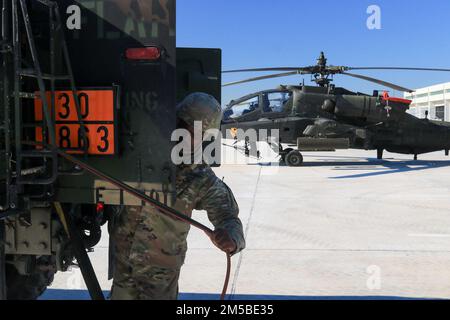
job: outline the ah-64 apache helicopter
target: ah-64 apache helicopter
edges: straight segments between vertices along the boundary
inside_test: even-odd
[[[259,129],[279,129],[279,143],[275,144],[269,142],[273,150],[279,153],[281,160],[292,166],[300,166],[304,160],[301,151],[331,151],[350,148],[370,150],[377,150],[377,158],[382,159],[383,151],[407,154],[413,154],[416,161],[418,154],[442,150],[448,155],[450,147],[450,123],[417,118],[407,113],[411,100],[389,96],[387,92],[374,91],[372,95],[352,92],[344,88],[336,87],[331,83],[334,74],[341,74],[376,83],[399,91],[412,92],[414,91],[386,81],[346,72],[352,70],[403,70],[426,71],[450,71],[450,69],[386,67],[363,67],[327,66],[327,60],[322,51],[316,65],[305,67],[264,68],[223,71],[223,73],[264,71],[284,71],[280,73],[261,76],[226,84],[224,86],[235,85],[260,80],[295,75],[312,74],[312,80],[319,86],[308,86],[302,85],[290,86],[282,85],[275,89],[256,92],[232,101],[225,109],[221,127],[223,135],[230,129],[235,133],[237,129],[255,129],[258,135]],[[246,155],[250,154],[247,140],[245,146]],[[283,149],[282,143],[294,147]],[[259,142],[267,138],[257,136]],[[256,142],[250,149],[255,150]]]

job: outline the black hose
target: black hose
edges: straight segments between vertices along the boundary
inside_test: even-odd
[[[157,209],[162,213],[187,223],[205,232],[208,237],[212,240],[214,232],[208,227],[178,211],[148,196],[142,192],[117,179],[114,178],[105,173],[100,171],[93,167],[57,148],[42,143],[32,142],[24,142],[24,144],[45,146],[53,150],[67,160],[77,165],[83,169],[100,178],[109,182],[122,190],[151,205]],[[231,272],[231,255],[226,252],[227,268],[223,288],[220,299],[224,300],[227,290]]]
[[[222,291],[220,298],[220,300],[224,300],[225,298],[228,287],[231,271],[231,255],[228,253],[226,253],[227,264],[227,268]]]

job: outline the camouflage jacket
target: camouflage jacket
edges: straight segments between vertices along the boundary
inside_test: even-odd
[[[191,165],[187,166],[183,165],[178,168],[176,183],[177,196],[174,208],[190,216],[193,209],[206,211],[209,219],[216,229],[226,229],[236,244],[237,249],[233,254],[238,252],[245,248],[245,242],[242,224],[238,216],[239,210],[238,205],[230,188],[220,179],[215,174],[209,166],[205,165]]]

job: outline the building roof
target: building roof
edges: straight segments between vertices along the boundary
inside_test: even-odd
[[[444,93],[448,98],[450,95],[450,82],[445,82],[447,83],[442,83],[426,87],[416,89],[415,92],[411,93],[404,93],[404,97],[408,99],[415,100],[430,100],[436,98],[434,99],[440,100],[444,99]]]

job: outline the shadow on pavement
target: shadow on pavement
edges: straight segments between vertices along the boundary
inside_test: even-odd
[[[411,297],[389,296],[306,296],[284,295],[269,295],[247,294],[235,294],[226,296],[226,300],[428,300],[434,298],[419,298]],[[38,300],[91,300],[87,290],[76,290],[54,289],[48,289]],[[179,298],[181,300],[219,300],[219,294],[201,293],[180,293]],[[109,291],[104,291],[105,298],[109,295]]]
[[[388,161],[383,161],[378,164],[383,167],[376,167],[372,169],[377,171],[375,172],[369,172],[358,174],[347,175],[334,177],[330,177],[330,179],[340,179],[357,178],[374,176],[397,173],[406,172],[420,171],[429,169],[433,169],[450,166],[450,161],[444,161],[440,160],[436,161],[430,160],[429,161],[423,160],[413,161],[415,160],[409,160],[407,161],[396,161],[392,162]],[[333,170],[357,170],[360,168],[336,168]],[[371,170],[371,168],[364,168],[363,170]],[[375,162],[370,162],[373,164]],[[361,164],[356,165],[360,166]]]
[[[344,171],[348,170],[355,171],[359,170],[366,171],[370,170],[372,171],[359,174],[355,174],[332,177],[329,179],[343,179],[367,177],[404,172],[415,171],[419,171],[450,166],[450,161],[438,160],[397,160],[389,161],[385,159],[383,160],[379,160],[375,158],[357,158],[360,161],[355,161],[350,159],[347,161],[343,161],[342,157],[320,156],[328,159],[327,160],[309,161],[304,161],[301,167],[334,167],[333,170],[340,171]],[[267,167],[274,166],[287,167],[286,164],[275,162],[263,162],[259,163],[249,163],[248,165]],[[356,159],[356,156],[351,158]]]

